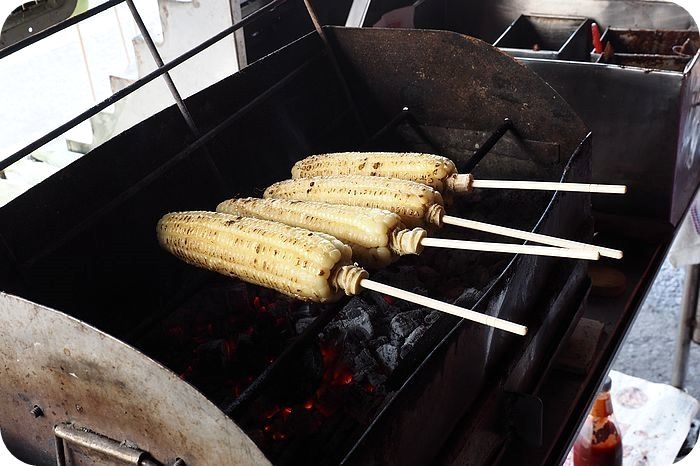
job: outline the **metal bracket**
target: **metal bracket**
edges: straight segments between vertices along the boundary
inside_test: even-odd
[[[96,453],[103,457],[112,458],[122,463],[137,466],[163,466],[153,459],[149,453],[129,445],[125,442],[119,442],[86,428],[79,428],[67,422],[54,426],[57,466],[66,466],[65,443],[68,442]],[[182,459],[176,458],[174,465],[181,466],[186,466]]]
[[[541,399],[535,396],[522,393],[512,392],[506,392],[505,413],[504,418],[508,420],[508,429],[529,446],[538,447],[542,445],[543,439],[543,404]]]

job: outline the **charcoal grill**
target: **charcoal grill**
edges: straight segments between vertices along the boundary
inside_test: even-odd
[[[184,101],[171,85],[177,103],[110,140],[0,209],[2,354],[0,404],[5,414],[0,423],[8,447],[24,460],[34,464],[104,464],[118,457],[139,464],[422,464],[434,460],[450,463],[456,458],[441,457],[455,432],[468,432],[469,454],[481,460],[499,454],[510,442],[540,445],[543,416],[535,396],[552,370],[555,355],[581,314],[589,286],[584,262],[561,259],[517,256],[510,258],[466,252],[440,254],[402,261],[386,272],[386,279],[429,268],[440,277],[425,286],[439,298],[528,325],[530,332],[525,339],[443,315],[431,324],[382,382],[367,384],[352,369],[332,419],[306,439],[268,435],[260,400],[285,399],[274,415],[283,422],[303,405],[316,378],[290,383],[290,374],[298,374],[301,360],[352,311],[374,300],[378,314],[398,311],[380,295],[366,293],[365,303],[347,300],[332,306],[302,311],[315,318],[307,328],[293,331],[281,324],[283,339],[276,352],[239,390],[207,385],[175,370],[169,349],[185,331],[172,326],[201,295],[233,284],[179,262],[157,247],[154,228],[158,217],[171,210],[212,209],[220,200],[239,195],[259,195],[264,187],[287,176],[293,162],[311,153],[359,149],[434,151],[448,156],[478,175],[586,182],[590,179],[591,135],[573,110],[540,78],[488,44],[453,32],[321,27]],[[589,195],[580,193],[528,194],[492,191],[455,203],[452,211],[469,217],[588,242],[594,240]],[[3,168],[112,102],[111,98],[1,162]],[[279,302],[254,286],[242,292],[271,326],[268,298],[279,309]],[[228,308],[196,308],[195,317],[212,310],[233,318],[244,313],[244,305]],[[146,77],[151,80],[211,44],[211,40]],[[220,352],[234,351],[218,338],[195,342]],[[219,359],[209,363],[208,379],[218,380],[222,370]],[[373,394],[372,403],[357,404],[358,388]],[[444,230],[446,236],[482,238],[486,235]],[[278,1],[242,21],[245,25],[283,1]],[[460,278],[450,290],[440,286],[449,275]],[[119,99],[145,83],[139,81],[116,94]],[[204,322],[201,335],[217,333]],[[254,325],[247,340],[257,339]]]
[[[595,140],[592,157],[592,177],[599,182],[624,182],[631,189],[626,197],[593,197],[593,216],[599,233],[626,251],[626,259],[618,267],[628,278],[627,292],[616,298],[590,297],[583,315],[605,323],[605,334],[589,372],[580,376],[555,372],[532,393],[552,411],[544,420],[545,445],[534,448],[513,443],[492,457],[473,453],[474,437],[459,429],[445,458],[477,463],[493,460],[494,464],[560,464],[568,451],[600,385],[628,331],[698,188],[698,126],[697,107],[699,60],[697,26],[688,12],[674,3],[641,0],[585,1],[507,0],[490,2],[438,0],[396,2],[356,0],[348,10],[348,24],[369,27],[391,9],[406,6],[415,6],[414,27],[462,32],[494,44],[542,77],[571,105],[592,131]],[[615,54],[609,57],[594,51],[589,28],[593,20],[599,25],[603,43],[610,41]],[[685,51],[682,45],[687,39],[689,46]]]

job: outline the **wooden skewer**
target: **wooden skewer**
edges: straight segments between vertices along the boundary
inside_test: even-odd
[[[564,191],[615,194],[623,194],[627,192],[627,187],[624,185],[602,184],[552,182],[510,180],[482,180],[476,179],[470,174],[458,174],[447,180],[448,188],[456,193],[470,192],[473,188],[485,188],[510,189],[531,190]]]
[[[574,249],[545,246],[521,245],[502,243],[484,242],[455,240],[439,238],[425,238],[420,241],[422,246],[469,250],[506,253],[535,255],[559,257],[594,260],[598,260],[601,256],[597,250],[580,248]]]
[[[466,228],[493,233],[499,235],[517,238],[544,244],[566,248],[595,250],[602,256],[617,259],[623,258],[623,252],[619,250],[594,245],[541,234],[533,233],[521,230],[456,217],[445,215],[441,218],[444,223]]]
[[[363,279],[359,282],[361,287],[375,291],[427,307],[472,321],[520,335],[526,335],[528,330],[526,326],[483,314],[474,311],[420,295],[367,279]]]
[[[509,189],[532,190],[561,191],[584,192],[595,193],[622,194],[626,193],[627,189],[626,185],[571,183],[548,182],[534,181],[487,180],[474,180],[472,184],[472,188],[500,188]]]

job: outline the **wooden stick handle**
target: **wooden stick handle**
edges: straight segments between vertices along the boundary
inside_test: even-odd
[[[522,239],[548,245],[574,249],[587,249],[597,251],[601,256],[619,259],[623,258],[623,252],[619,250],[594,245],[541,234],[534,233],[496,225],[445,215],[442,219],[443,223],[476,230],[488,232],[500,235]]]
[[[560,191],[585,192],[595,193],[622,194],[626,193],[627,189],[625,185],[601,184],[569,183],[532,181],[502,180],[480,180],[474,179],[471,184],[470,188],[491,188],[510,189],[533,190]]]
[[[364,288],[372,290],[436,310],[447,313],[472,321],[520,335],[526,335],[528,330],[526,326],[514,323],[509,321],[486,315],[464,308],[430,298],[387,285],[367,279],[362,279],[360,285]]]
[[[559,257],[593,260],[598,260],[601,256],[597,250],[580,248],[574,249],[546,246],[521,245],[504,243],[484,242],[456,240],[437,238],[425,238],[421,240],[421,246],[492,252],[535,255]]]

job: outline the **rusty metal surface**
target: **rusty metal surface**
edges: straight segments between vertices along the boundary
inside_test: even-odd
[[[537,75],[526,70],[511,57],[478,39],[447,31],[380,29],[362,29],[330,27],[329,32],[340,51],[341,65],[349,76],[353,95],[364,96],[372,102],[371,108],[375,113],[377,105],[384,113],[382,121],[386,121],[403,107],[408,107],[418,120],[427,125],[476,130],[490,130],[500,125],[505,117],[510,117],[522,138],[560,144],[560,155],[565,161],[589,131],[570,106]],[[370,120],[378,118],[367,110],[363,116]]]
[[[619,65],[623,67],[635,67],[656,70],[662,70],[680,72],[684,70],[690,61],[690,57],[685,57],[669,55],[637,54],[624,54],[616,53],[608,58],[601,56],[600,63]]]
[[[0,293],[0,327],[3,333],[0,345],[0,426],[7,447],[21,459],[35,465],[55,465],[54,425],[65,422],[72,422],[148,452],[161,463],[172,464],[179,456],[188,466],[217,464],[234,465],[269,464],[265,457],[245,434],[227,417],[193,388],[166,369],[125,344],[64,314],[11,295]],[[73,464],[112,464],[106,460],[96,462],[77,452],[71,455]],[[40,407],[43,414],[37,417],[30,412],[35,405]]]
[[[508,0],[491,1],[476,0],[443,1],[429,0],[422,5],[425,9],[433,7],[443,11],[444,24],[420,24],[419,27],[438,28],[459,31],[482,38],[492,44],[512,21],[522,14],[541,14],[571,16],[582,16],[594,19],[602,28],[618,25],[633,25],[637,28],[648,28],[687,29],[694,26],[692,18],[685,9],[675,3],[652,0],[610,0],[606,1],[594,0]]]
[[[700,48],[700,37],[697,31],[683,30],[651,29],[636,29],[608,28],[601,38],[601,42],[609,41],[616,52],[622,53],[643,54],[672,55],[677,54],[677,46],[681,47],[688,39],[692,45],[692,49],[688,51],[691,56]]]

